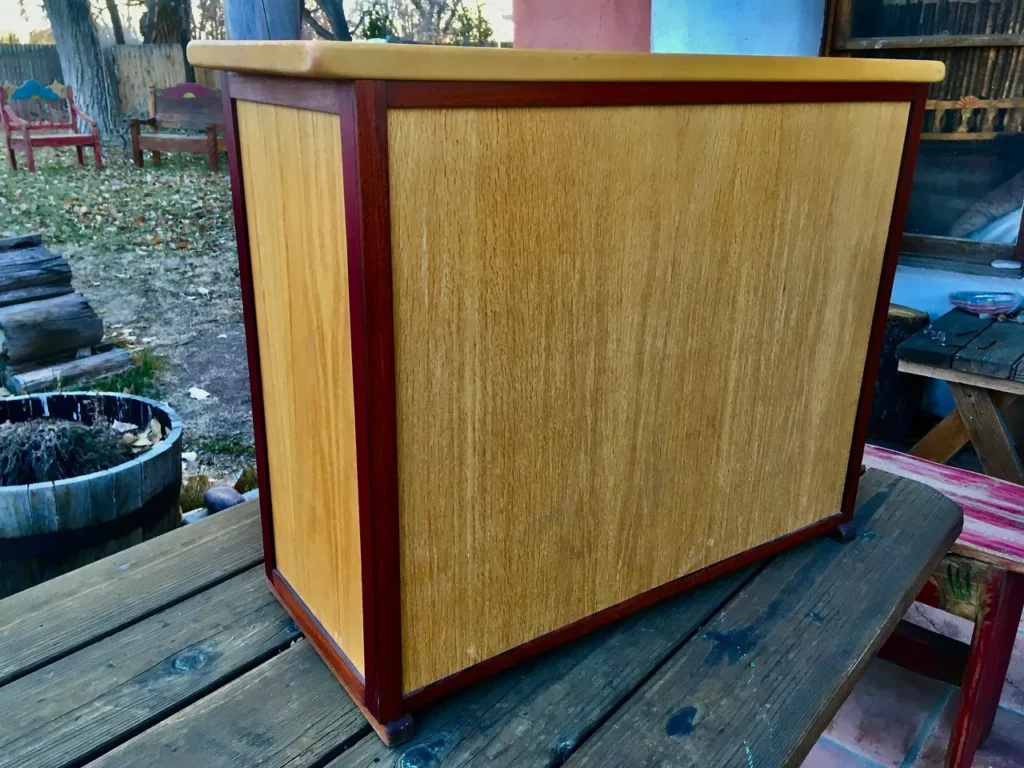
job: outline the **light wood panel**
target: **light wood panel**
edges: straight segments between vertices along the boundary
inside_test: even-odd
[[[354,415],[342,167],[338,115],[239,101],[236,108],[257,316],[277,567],[358,670],[363,673],[363,637]]]
[[[773,56],[737,56],[471,48],[440,46],[387,45],[322,41],[192,41],[188,47],[188,60],[195,66],[234,71],[330,79],[364,79],[549,82],[584,81],[597,82],[664,81],[743,82],[936,82],[942,79],[946,68],[939,62],[929,61]]]
[[[389,134],[399,451],[403,688],[410,691],[624,599],[831,515],[839,510],[875,297],[908,115],[907,103],[858,103],[600,108],[402,110],[389,113]]]

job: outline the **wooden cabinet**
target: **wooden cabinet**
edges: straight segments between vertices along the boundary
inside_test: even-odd
[[[192,63],[231,71],[223,85],[250,358],[268,573],[272,587],[386,740],[404,737],[411,708],[671,594],[843,523],[852,512],[880,342],[927,85],[943,72],[933,63],[565,53],[296,42],[191,44]]]

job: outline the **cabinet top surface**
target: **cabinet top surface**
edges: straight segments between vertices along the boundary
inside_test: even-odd
[[[193,66],[232,71],[325,79],[431,80],[435,81],[644,82],[936,82],[944,78],[945,65],[936,61],[836,58],[751,56],[562,51],[319,41],[192,41],[188,47],[188,59]]]

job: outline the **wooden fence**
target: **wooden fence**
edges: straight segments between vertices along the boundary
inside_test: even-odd
[[[185,81],[185,62],[181,47],[174,44],[160,45],[122,45],[109,48],[114,57],[122,109],[125,115],[140,115],[148,113],[149,87],[154,85],[160,88],[171,86]],[[54,45],[0,45],[0,82],[18,84],[32,77],[45,85],[55,80],[64,82],[58,54]],[[219,87],[218,72],[195,68],[196,82],[215,89]]]
[[[16,45],[2,44],[0,48],[0,83],[8,82],[19,84],[30,78],[38,81],[46,85],[55,80],[64,83],[60,61],[54,45]]]
[[[171,86],[185,81],[185,62],[181,47],[174,44],[160,45],[127,45],[114,47],[118,85],[122,110],[127,115],[148,113],[149,86],[162,88]],[[212,88],[219,88],[217,72],[195,68],[196,82]]]

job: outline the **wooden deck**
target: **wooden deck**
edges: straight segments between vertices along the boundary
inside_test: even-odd
[[[393,751],[385,748],[265,586],[256,502],[248,503],[0,602],[0,767],[141,766],[263,767],[494,765],[637,765],[798,766],[958,532],[963,521],[957,507],[931,488],[873,470],[862,477],[856,517],[859,537],[845,545],[823,537],[654,607],[417,713],[418,733],[412,742]]]

